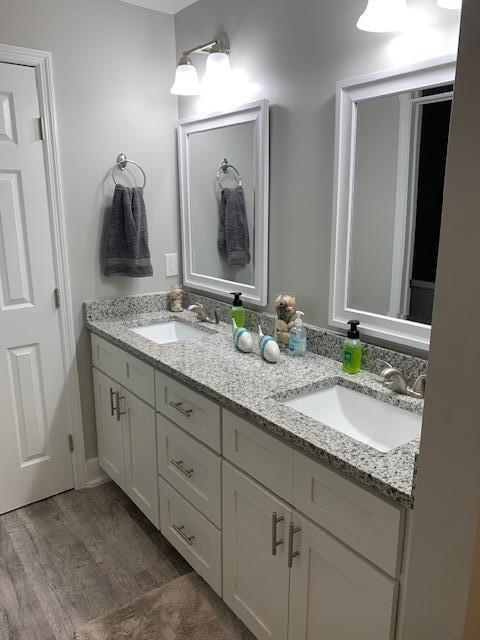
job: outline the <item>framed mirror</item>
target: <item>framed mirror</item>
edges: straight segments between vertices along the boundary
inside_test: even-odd
[[[189,118],[178,121],[178,136],[184,285],[193,289],[216,294],[231,299],[230,292],[239,290],[245,300],[259,306],[265,306],[267,302],[268,265],[269,157],[269,107],[267,101],[259,101],[233,110],[212,115]]]
[[[338,82],[337,90],[335,180],[329,322],[334,326],[345,328],[347,320],[358,317],[366,335],[424,350],[429,348],[430,330],[443,199],[445,169],[455,73],[455,57],[447,57],[417,65]]]

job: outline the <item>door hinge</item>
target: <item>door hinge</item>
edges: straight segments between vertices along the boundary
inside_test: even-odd
[[[70,434],[69,433],[68,439],[69,443],[69,447],[71,453],[72,452],[74,451],[74,445],[73,436]]]
[[[55,306],[57,309],[60,308],[60,293],[59,288],[55,288],[53,293],[54,297]]]
[[[44,131],[44,124],[43,119],[44,118],[40,117],[38,119],[37,117],[39,141],[40,140],[43,141],[45,140]]]

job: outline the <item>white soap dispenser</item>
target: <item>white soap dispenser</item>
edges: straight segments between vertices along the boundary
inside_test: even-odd
[[[302,320],[304,313],[300,311],[296,311],[296,318],[293,326],[290,331],[289,344],[288,343],[289,353],[294,356],[304,356],[307,350],[307,333]]]

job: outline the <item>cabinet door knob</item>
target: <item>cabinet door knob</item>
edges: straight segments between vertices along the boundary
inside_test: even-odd
[[[277,556],[277,547],[285,542],[283,539],[277,541],[277,527],[278,523],[284,521],[284,516],[278,516],[277,512],[272,512],[272,537],[271,541],[272,547],[272,556]]]
[[[302,530],[300,527],[295,527],[294,522],[290,522],[289,529],[288,553],[288,566],[290,569],[293,565],[293,559],[301,554],[299,551],[293,551],[294,535]]]

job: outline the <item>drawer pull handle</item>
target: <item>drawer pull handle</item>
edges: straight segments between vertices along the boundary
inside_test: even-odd
[[[288,566],[290,569],[293,565],[293,559],[301,554],[299,551],[293,551],[293,547],[294,537],[295,534],[301,531],[301,527],[295,527],[295,524],[292,522],[290,522],[289,529],[288,553]]]
[[[178,526],[174,523],[172,521],[171,525],[174,530],[187,544],[191,546],[193,545],[193,541],[195,538],[195,536],[187,536],[184,532],[185,527],[184,525]]]
[[[117,421],[119,421],[120,423],[121,417],[121,416],[126,414],[126,412],[120,410],[120,401],[125,399],[125,396],[120,396],[120,392],[116,390],[115,396],[116,394],[116,403]]]
[[[178,411],[183,415],[189,418],[190,418],[193,412],[193,409],[184,409],[182,406],[182,402],[178,402],[174,403],[175,402],[169,402],[169,405],[174,408]]]
[[[283,539],[277,541],[277,527],[278,523],[284,521],[284,516],[278,516],[277,512],[273,512],[272,515],[272,556],[277,556],[277,547],[284,543]]]
[[[110,400],[111,416],[114,416],[116,408],[114,404],[115,390],[114,392],[113,388],[110,388]]]
[[[183,460],[179,460],[177,461],[171,458],[170,462],[173,466],[186,476],[186,477],[191,478],[194,471],[194,469],[193,468],[188,470],[183,466]]]

